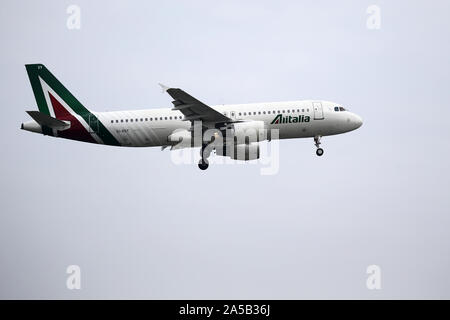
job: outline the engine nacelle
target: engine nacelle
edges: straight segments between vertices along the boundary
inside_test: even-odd
[[[192,146],[192,132],[188,130],[182,129],[178,129],[168,136],[167,139],[169,145],[172,145],[172,150],[177,149],[188,148]]]
[[[259,143],[251,143],[249,144],[243,144],[235,145],[230,155],[227,155],[231,158],[235,160],[242,160],[247,161],[259,159],[260,155],[260,152]]]
[[[243,122],[239,122],[232,124],[232,133],[234,137],[235,144],[238,145],[245,144],[249,144],[255,142],[266,140],[267,136],[264,123],[263,121],[247,121]]]

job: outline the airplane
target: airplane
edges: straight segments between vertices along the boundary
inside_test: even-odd
[[[180,89],[161,85],[162,89],[172,97],[173,108],[166,108],[104,112],[92,111],[79,102],[43,64],[26,64],[26,69],[39,111],[26,111],[33,120],[21,124],[21,129],[54,137],[114,146],[135,147],[159,147],[163,150],[169,146],[171,150],[200,147],[200,160],[197,167],[205,171],[209,165],[208,158],[213,150],[217,155],[229,157],[235,160],[254,160],[259,158],[259,142],[274,139],[313,138],[317,156],[322,156],[324,151],[320,146],[322,137],[345,133],[359,128],[363,122],[361,117],[349,111],[340,104],[328,101],[312,100],[265,103],[237,104],[209,106]]]

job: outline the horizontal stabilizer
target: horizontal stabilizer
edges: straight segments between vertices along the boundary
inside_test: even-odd
[[[26,111],[36,122],[42,126],[44,126],[53,129],[60,130],[60,131],[68,129],[70,127],[70,123],[64,122],[66,121],[59,120],[50,116],[40,112],[41,111]]]

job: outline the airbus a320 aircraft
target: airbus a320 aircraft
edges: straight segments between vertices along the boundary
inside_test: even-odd
[[[159,147],[174,149],[189,147],[201,147],[201,158],[198,165],[203,171],[208,168],[208,158],[212,151],[221,156],[226,156],[236,160],[254,160],[259,158],[259,142],[264,140],[298,138],[314,138],[317,156],[322,156],[324,152],[320,145],[320,137],[348,132],[359,128],[362,124],[362,119],[357,115],[345,109],[342,105],[332,102],[316,100],[208,106],[180,89],[161,86],[173,99],[173,107],[169,108],[104,112],[94,112],[80,103],[43,64],[29,64],[26,68],[39,111],[26,111],[34,121],[22,123],[21,129],[55,137],[115,146],[140,147]]]

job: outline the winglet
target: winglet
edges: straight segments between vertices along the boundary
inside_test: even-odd
[[[170,90],[170,87],[168,87],[163,84],[159,83],[160,87],[162,88],[162,92],[166,92],[169,88]]]

